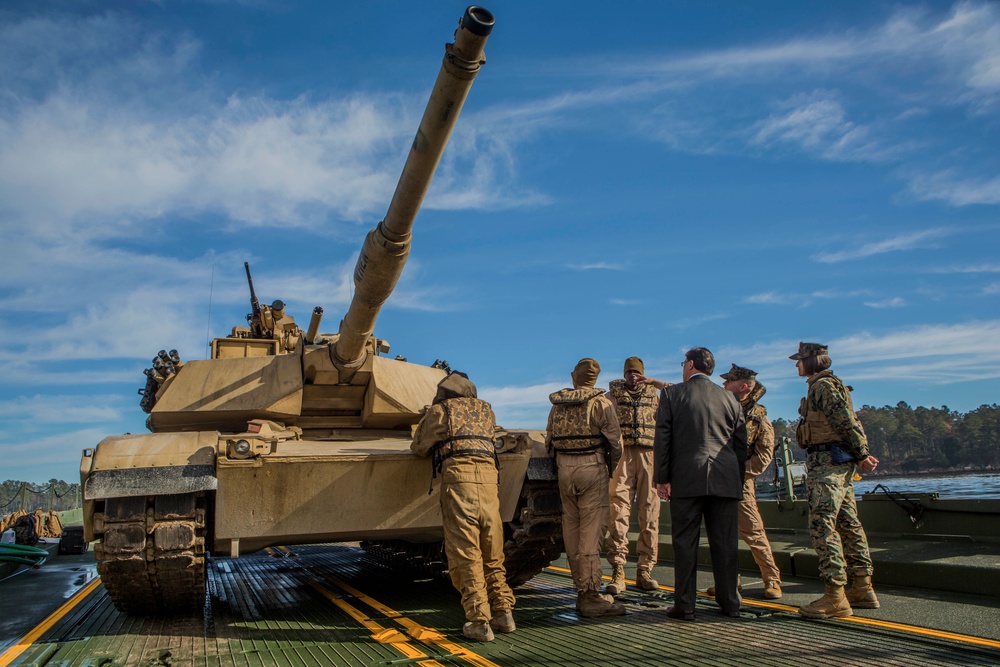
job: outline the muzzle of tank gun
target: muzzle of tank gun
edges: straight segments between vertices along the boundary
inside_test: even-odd
[[[306,344],[313,344],[316,338],[322,317],[324,311],[322,307],[316,306],[313,311],[306,335],[305,340]]]

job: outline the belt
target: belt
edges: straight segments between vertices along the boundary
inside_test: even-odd
[[[806,449],[807,453],[812,453],[829,451],[839,446],[847,448],[846,446],[839,442],[830,442],[814,445],[808,446]]]
[[[584,451],[580,452],[570,451],[557,451],[557,455],[561,457],[566,457],[573,460],[583,462],[589,457],[592,461],[603,462],[604,460],[604,453],[600,451]]]

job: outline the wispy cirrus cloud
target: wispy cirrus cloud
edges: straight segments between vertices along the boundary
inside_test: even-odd
[[[878,309],[899,308],[907,305],[905,299],[898,297],[893,297],[877,301],[868,301],[864,302],[864,305],[870,308]]]
[[[994,263],[972,263],[970,264],[934,267],[927,270],[931,273],[942,273],[946,274],[951,273],[965,274],[988,273],[1000,273],[1000,264]]]
[[[773,291],[767,292],[759,293],[748,296],[743,299],[743,303],[763,305],[784,305],[795,302],[799,298],[791,294],[783,294]]]
[[[624,265],[618,263],[598,261],[599,262],[589,262],[568,264],[567,268],[577,271],[608,270],[613,271],[621,271],[625,269]]]
[[[776,144],[793,145],[807,152],[814,152],[824,159],[835,160],[881,160],[891,156],[893,150],[880,145],[869,128],[849,120],[841,101],[826,93],[821,92],[794,98],[782,104],[782,109],[756,124],[751,142],[762,147]]]
[[[909,191],[920,200],[942,200],[957,206],[976,204],[1000,204],[1000,176],[960,176],[955,169],[926,175],[913,177],[909,185]]]
[[[939,228],[899,235],[886,239],[866,243],[856,248],[852,249],[833,252],[825,252],[817,254],[812,257],[816,261],[824,263],[835,263],[865,258],[881,254],[929,247],[933,247],[934,241],[950,234],[950,230]]]

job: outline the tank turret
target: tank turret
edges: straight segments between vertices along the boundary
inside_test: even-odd
[[[131,613],[164,612],[196,607],[204,603],[206,555],[233,557],[270,546],[360,540],[375,556],[390,555],[439,573],[444,571],[440,506],[426,488],[432,478],[430,461],[410,454],[411,429],[435,395],[438,382],[451,372],[446,361],[426,366],[384,356],[390,346],[373,334],[379,311],[394,289],[407,259],[414,220],[473,81],[484,61],[484,46],[495,21],[487,9],[468,7],[449,46],[387,213],[365,238],[354,272],[355,293],[336,333],[320,333],[323,308],[315,307],[307,331],[301,330],[280,299],[266,305],[259,302],[248,263],[244,266],[252,301],[246,324],[212,341],[210,359],[182,361],[176,350],[159,352],[147,372],[142,401],[150,434],[111,436],[85,451],[81,463],[86,538],[94,541],[99,572],[116,606]],[[507,574],[512,585],[524,582],[561,552],[559,498],[540,432],[507,430],[497,433],[496,444],[501,470],[501,513],[507,525]]]

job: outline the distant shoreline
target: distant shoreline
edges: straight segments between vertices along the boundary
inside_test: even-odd
[[[1000,470],[988,466],[981,468],[929,468],[918,471],[907,471],[899,469],[884,469],[869,473],[864,474],[865,478],[892,477],[933,477],[945,475],[999,474]]]

